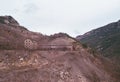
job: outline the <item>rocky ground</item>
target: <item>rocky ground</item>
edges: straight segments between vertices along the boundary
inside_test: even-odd
[[[81,43],[75,40],[75,39],[64,33],[61,33],[49,36],[46,36],[39,33],[31,32],[22,26],[21,27],[18,23],[14,24],[10,21],[15,19],[7,17],[1,17],[8,21],[7,23],[5,22],[1,19],[0,27],[0,55],[0,82],[120,82],[119,76],[120,76],[119,68],[108,60],[103,57],[97,55],[98,53],[89,48],[84,47]],[[40,49],[44,47],[48,47],[47,48],[42,50]],[[29,46],[25,46],[27,41],[30,44],[26,44]],[[65,45],[61,47],[60,45]],[[48,45],[50,46],[45,46]],[[58,46],[53,46],[56,45]]]

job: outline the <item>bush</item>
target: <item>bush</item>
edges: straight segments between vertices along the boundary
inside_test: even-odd
[[[84,48],[88,48],[87,44],[83,43],[82,46]]]

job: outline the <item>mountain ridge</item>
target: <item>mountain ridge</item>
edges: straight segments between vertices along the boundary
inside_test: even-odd
[[[111,23],[99,28],[95,29],[84,34],[76,37],[76,38],[82,42],[83,43],[84,43],[100,52],[100,53],[104,54],[102,55],[104,56],[115,61],[117,62],[115,63],[118,63],[120,58],[120,54],[119,56],[120,52],[119,53],[120,49],[119,51],[120,47],[120,36],[119,38],[120,34],[120,19],[119,21]]]
[[[99,54],[91,50],[91,48],[83,47],[83,45],[75,39],[71,37],[65,33],[61,33],[49,36],[43,35],[40,33],[32,32],[28,30],[25,28],[24,30],[22,26],[20,26],[12,24],[0,23],[0,74],[0,82],[119,82],[120,80],[119,76],[120,76],[119,68],[110,61],[105,58],[96,54]],[[40,48],[44,49],[42,50],[38,49]],[[70,46],[65,46],[67,45],[72,45]],[[46,46],[46,45],[50,45],[51,46]],[[55,45],[59,45],[57,46],[53,46]],[[60,45],[64,45],[63,46],[59,46]]]

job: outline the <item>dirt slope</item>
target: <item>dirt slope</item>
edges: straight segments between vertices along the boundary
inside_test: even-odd
[[[41,34],[33,32],[31,32],[28,30],[19,25],[12,25],[11,27],[11,23],[9,24],[0,23],[0,74],[0,82],[120,82],[119,78],[120,74],[118,68],[114,65],[108,60],[104,58],[97,55],[99,53],[97,53],[93,51],[89,48],[83,48],[83,46],[78,42],[65,33],[61,33],[49,36],[45,36]]]

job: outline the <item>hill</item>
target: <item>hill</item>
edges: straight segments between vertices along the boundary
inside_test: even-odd
[[[98,51],[98,52],[102,53],[102,55],[110,59],[113,59],[111,60],[116,62],[116,64],[120,62],[119,59],[120,61],[120,21],[116,21],[118,22],[114,22],[99,28],[93,30],[84,34],[84,35],[77,36],[76,38],[82,42],[82,43],[86,44],[91,47]]]
[[[118,67],[105,58],[101,56],[99,56],[97,52],[92,51],[92,49],[85,47],[79,42],[65,33],[60,33],[49,36],[42,35],[41,33],[32,32],[28,30],[24,27],[19,25],[15,19],[13,17],[9,16],[2,16],[2,19],[0,19],[3,22],[0,22],[0,73],[0,82],[120,82],[120,71]],[[6,24],[5,19],[8,21]],[[15,20],[12,23],[11,20]]]

